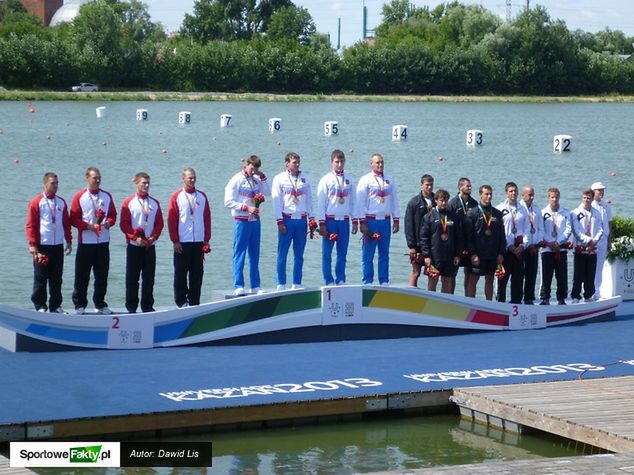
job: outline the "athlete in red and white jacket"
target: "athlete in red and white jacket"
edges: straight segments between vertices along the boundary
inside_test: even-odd
[[[142,275],[141,299],[141,312],[152,312],[154,301],[153,292],[156,264],[156,252],[154,244],[159,237],[164,226],[162,212],[159,202],[149,195],[150,177],[146,172],[140,172],[135,175],[134,181],[137,191],[122,202],[120,217],[120,227],[126,238],[127,245],[126,252],[126,308],[129,313],[136,313],[139,302],[139,280]]]
[[[211,236],[211,214],[208,200],[206,194],[196,188],[196,171],[192,168],[185,168],[181,176],[184,186],[172,195],[169,202],[167,216],[169,234],[174,248],[174,282],[175,302],[178,307],[196,305],[200,304],[200,296],[204,269],[203,265],[204,254],[210,250],[209,243]]]
[[[95,167],[89,167],[86,172],[87,187],[76,193],[71,200],[70,220],[72,225],[78,229],[78,247],[75,265],[75,278],[73,296],[73,301],[77,314],[84,314],[87,304],[87,292],[91,270],[95,276],[93,302],[99,314],[108,315],[112,313],[104,299],[107,291],[107,283],[110,257],[109,248],[110,234],[109,229],[115,224],[117,215],[114,201],[110,193],[101,189],[101,172]]]
[[[43,177],[44,191],[36,196],[29,202],[27,218],[25,231],[29,246],[29,251],[33,257],[34,275],[34,284],[31,299],[37,311],[49,311],[55,313],[65,313],[61,306],[62,300],[61,290],[64,258],[64,241],[66,245],[65,251],[68,256],[72,250],[72,236],[68,208],[64,199],[56,195],[58,188],[58,176],[54,173],[48,172]],[[47,282],[50,289],[49,305],[47,307]]]

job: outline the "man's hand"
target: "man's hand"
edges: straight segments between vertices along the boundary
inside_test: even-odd
[[[183,250],[182,246],[180,242],[174,242],[173,245],[174,252],[177,254],[182,254]]]

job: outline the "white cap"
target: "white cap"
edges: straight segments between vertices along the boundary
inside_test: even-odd
[[[599,190],[604,190],[606,187],[601,183],[603,182],[596,182],[591,185],[591,189],[592,191]]]

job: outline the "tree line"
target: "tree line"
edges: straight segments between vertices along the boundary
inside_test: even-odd
[[[152,22],[146,5],[139,1],[99,0],[83,5],[75,21],[48,28],[42,26],[39,19],[25,11],[19,0],[6,0],[0,4],[0,85],[8,88],[65,90],[78,81],[95,82],[105,89],[240,92],[390,94],[510,94],[547,95],[634,94],[634,61],[629,57],[634,39],[610,28],[597,33],[570,31],[562,20],[553,20],[543,6],[526,9],[511,22],[505,22],[481,6],[447,2],[435,8],[415,7],[406,0],[393,0],[382,7],[382,19],[372,46],[361,41],[340,51],[333,49],[327,36],[318,32],[309,12],[287,0],[196,0],[192,14],[186,15],[179,33],[168,36],[161,25]]]

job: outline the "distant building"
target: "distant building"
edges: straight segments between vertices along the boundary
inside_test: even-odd
[[[45,26],[49,25],[56,11],[63,6],[63,0],[21,0],[21,2],[27,10],[27,11],[36,15],[40,18]]]
[[[72,22],[79,13],[80,7],[89,2],[93,0],[69,0],[60,8],[59,8],[51,20],[50,26],[55,26],[61,23],[66,22]]]

